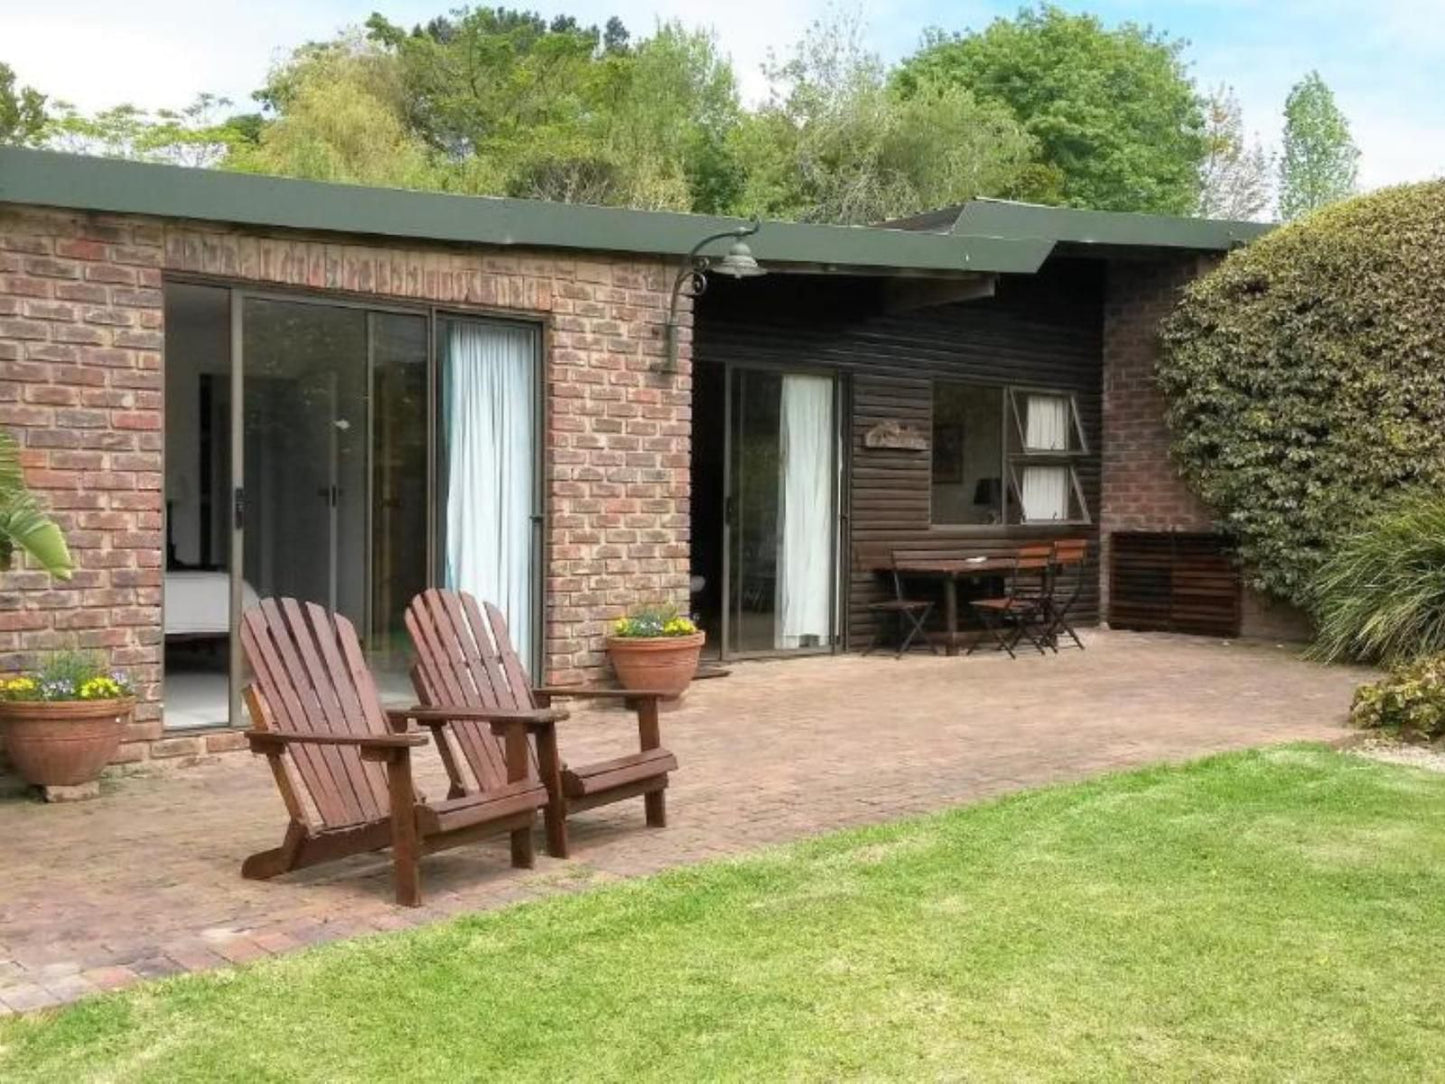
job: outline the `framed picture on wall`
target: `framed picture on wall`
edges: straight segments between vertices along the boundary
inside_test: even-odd
[[[936,424],[933,428],[932,469],[932,480],[934,484],[959,484],[963,482],[964,432],[962,424]]]

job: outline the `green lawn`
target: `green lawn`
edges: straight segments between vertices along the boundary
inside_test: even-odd
[[[0,1022],[0,1079],[546,1080],[727,1079],[1422,1079],[1445,1074],[1445,777],[1306,747],[1287,747],[1120,775],[860,832],[415,931],[338,945],[226,973],[172,980],[49,1015]]]

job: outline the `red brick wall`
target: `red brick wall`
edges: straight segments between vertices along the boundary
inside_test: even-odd
[[[159,220],[44,211],[0,205],[0,423],[22,440],[27,476],[63,523],[79,568],[69,585],[22,568],[0,581],[0,660],[9,668],[26,665],[33,652],[67,644],[106,650],[136,677],[142,700],[121,758],[189,755],[235,745],[235,734],[162,736],[160,717],[163,556],[162,276],[174,272],[534,316],[546,321],[546,479],[548,506],[545,659],[548,681],[567,682],[598,676],[606,624],[638,599],[687,602],[690,433],[690,312],[685,310],[678,373],[669,377],[651,371],[661,358],[670,273],[660,261],[473,248],[411,247],[346,238],[256,233]]]
[[[1114,262],[1109,268],[1104,329],[1103,440],[1100,526],[1102,553],[1101,606],[1107,621],[1110,534],[1122,530],[1210,530],[1216,517],[1180,478],[1169,456],[1169,435],[1165,420],[1165,401],[1155,379],[1160,324],[1177,302],[1180,289],[1215,263],[1215,258],[1190,257],[1169,261]],[[1292,606],[1244,589],[1241,630],[1243,636],[1292,641],[1308,640],[1312,634],[1308,620]]]
[[[1103,426],[1100,525],[1101,549],[1101,609],[1107,619],[1110,536],[1116,530],[1208,530],[1215,520],[1210,511],[1180,479],[1170,459],[1164,397],[1154,377],[1159,348],[1159,324],[1176,304],[1180,289],[1206,268],[1202,260],[1192,257],[1170,261],[1113,262],[1108,269],[1103,340]]]

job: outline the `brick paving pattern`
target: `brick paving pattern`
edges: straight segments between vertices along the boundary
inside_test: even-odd
[[[153,977],[241,963],[331,940],[398,929],[847,827],[945,808],[1013,790],[1141,764],[1272,742],[1340,737],[1350,693],[1365,672],[1302,662],[1283,649],[1167,636],[1098,632],[1086,634],[1090,650],[1041,659],[848,656],[738,665],[728,679],[698,683],[684,705],[664,716],[664,737],[682,764],[668,796],[672,828],[646,830],[639,801],[581,814],[573,823],[574,859],[560,862],[541,855],[534,871],[511,870],[504,838],[423,859],[424,907],[410,911],[392,905],[387,855],[348,860],[264,883],[243,881],[237,871],[244,855],[279,843],[286,817],[264,761],[237,754],[191,768],[119,778],[95,801],[51,807],[17,797],[0,800],[0,1013],[44,1008]],[[630,716],[614,710],[579,714],[562,727],[563,753],[580,762],[626,748],[634,733]],[[445,791],[434,752],[422,750],[422,786],[433,794]]]

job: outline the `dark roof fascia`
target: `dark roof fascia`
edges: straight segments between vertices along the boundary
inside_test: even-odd
[[[953,224],[952,235],[973,238],[984,236],[1018,239],[1030,237],[1047,239],[1053,244],[1127,250],[1154,249],[1182,249],[1198,251],[1225,251],[1244,245],[1274,228],[1273,224],[1239,221],[1094,211],[1036,205],[997,200],[974,200],[964,205]]]
[[[6,203],[400,239],[681,257],[702,237],[743,225],[740,219],[489,197],[450,195],[149,164],[15,148],[0,148],[0,203]],[[1053,244],[1043,237],[962,237],[877,228],[769,222],[748,242],[759,261],[781,264],[807,264],[876,274],[893,270],[1034,273],[1048,256]]]

